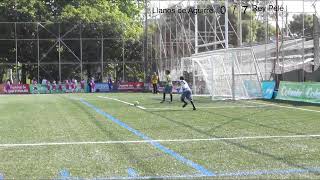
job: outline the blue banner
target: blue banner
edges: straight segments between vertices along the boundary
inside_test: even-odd
[[[109,88],[109,84],[107,83],[96,83],[95,86],[95,92],[109,92],[112,90]]]
[[[272,99],[275,89],[276,84],[275,81],[264,81],[262,82],[263,98],[266,99]]]

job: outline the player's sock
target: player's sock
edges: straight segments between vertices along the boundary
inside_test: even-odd
[[[183,108],[187,106],[188,103],[184,100],[181,101],[184,103],[182,107],[183,107]]]
[[[163,103],[165,101],[166,95],[167,94],[163,93],[163,100],[159,103]]]
[[[191,105],[192,103],[193,109],[194,110],[196,110],[196,108],[193,102],[194,101],[190,101]]]
[[[173,96],[174,95],[170,94],[170,99],[172,103],[173,100]]]

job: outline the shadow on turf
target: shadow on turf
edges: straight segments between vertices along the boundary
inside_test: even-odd
[[[196,96],[192,98],[198,103],[207,103],[212,105],[216,104],[220,105],[221,103],[226,104],[239,104],[239,102],[238,101],[230,100],[215,100],[213,101],[212,99],[205,97],[200,97]],[[142,106],[154,105],[159,105],[162,100],[162,93],[161,96],[149,98],[151,99],[155,101],[156,102],[147,102],[149,103],[143,102]],[[177,104],[175,100],[175,99],[180,99],[180,95],[174,94],[173,95],[174,102],[171,104]],[[180,101],[180,100],[177,102],[180,104],[182,104]],[[168,103],[168,98],[167,101]],[[177,97],[178,95],[178,98]]]
[[[281,161],[283,163],[289,165],[287,166],[295,167],[310,171],[311,173],[316,175],[320,175],[320,173],[315,171],[310,170],[309,168],[302,165],[297,164],[286,159],[281,157],[279,157],[269,153],[260,151],[249,146],[247,146],[237,142],[234,142],[226,140],[220,140],[226,143],[231,145],[236,146],[250,152],[271,158],[277,161]],[[148,112],[150,113],[157,116],[161,117],[169,121],[185,127],[204,135],[208,136],[210,138],[224,138],[222,137],[216,136],[202,130],[194,127],[183,122],[178,121],[167,117],[158,113],[152,112]],[[233,121],[235,121],[243,117],[234,118],[232,117],[228,117],[231,118],[231,119],[229,123]],[[229,116],[224,116],[227,117]]]
[[[270,126],[263,124],[254,122],[249,120],[244,120],[249,116],[256,115],[256,114],[264,112],[264,109],[261,110],[257,112],[251,113],[247,115],[241,116],[236,118],[229,116],[225,115],[210,111],[206,110],[201,110],[201,111],[215,115],[230,119],[232,119],[222,125],[217,126],[209,130],[210,131],[212,131],[221,127],[224,125],[225,125],[234,121],[238,121],[245,122],[258,126],[271,129],[276,130],[280,132],[284,132],[289,133],[296,135],[308,135],[304,133],[301,133],[293,131],[289,131],[289,130],[276,127]],[[272,116],[268,116],[264,115],[266,116],[262,116],[260,117],[265,117],[272,118]]]
[[[223,117],[229,119],[231,119],[224,123],[214,127],[209,130],[210,131],[211,131],[215,130],[235,121],[240,121],[245,122],[259,126],[271,129],[278,130],[276,131],[291,133],[297,135],[305,135],[307,134],[291,131],[271,126],[266,125],[264,124],[252,122],[253,121],[243,120],[247,118],[246,117],[260,113],[265,111],[265,109],[263,109],[260,111],[248,114],[248,115],[241,116],[236,118],[229,116],[206,110],[199,110],[199,109],[196,111],[200,111]],[[147,110],[147,112],[152,113],[169,112],[167,111],[173,112],[186,111],[190,109],[186,109],[180,108],[182,109],[163,110]],[[266,117],[270,117],[268,116],[263,116]],[[189,110],[192,111],[192,109]]]
[[[70,102],[77,107],[89,117],[90,122],[94,123],[104,134],[105,132],[108,138],[109,136],[112,140],[119,141],[124,139],[120,139],[109,130],[108,130],[103,127],[106,127],[106,124],[104,124],[95,118],[94,114],[96,114],[92,112],[80,103],[80,101],[74,100],[73,100],[67,102]],[[132,153],[132,150],[128,149],[126,145],[124,144],[119,144],[120,148],[118,148],[118,150],[123,152],[121,154],[128,156],[129,161],[140,167],[141,167],[147,172],[149,172],[153,174],[158,173],[149,168],[148,164],[147,164],[140,159],[145,159],[149,160],[158,156],[158,154],[156,153],[150,157],[138,158]],[[133,161],[136,160],[139,159],[138,161]],[[87,123],[89,122],[85,122],[83,123]]]

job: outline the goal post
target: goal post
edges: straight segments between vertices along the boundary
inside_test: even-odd
[[[226,49],[207,52],[195,54],[187,58],[182,58],[181,63],[181,69],[182,73],[192,74],[192,81],[191,81],[193,93],[196,96],[210,96],[213,100],[226,99],[253,99],[262,97],[261,83],[262,77],[259,67],[257,63],[252,48],[229,48],[231,49]]]

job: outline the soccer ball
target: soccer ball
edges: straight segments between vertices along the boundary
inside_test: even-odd
[[[134,106],[138,106],[139,105],[139,101],[135,101],[134,104]]]

